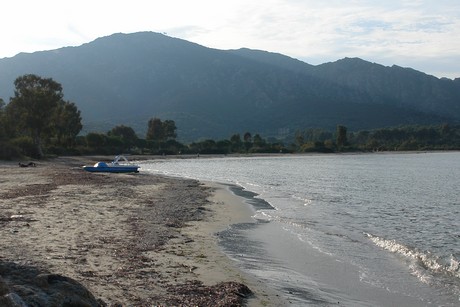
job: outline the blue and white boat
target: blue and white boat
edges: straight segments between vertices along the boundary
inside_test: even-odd
[[[121,173],[128,173],[135,172],[135,173],[139,172],[140,166],[132,164],[122,155],[117,155],[113,161],[109,163],[103,162],[98,162],[92,166],[83,166],[83,169],[90,172],[100,172]],[[122,160],[125,162],[120,163],[120,160]]]

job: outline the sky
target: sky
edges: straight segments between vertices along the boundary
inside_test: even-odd
[[[252,0],[91,0],[4,0],[0,6],[0,58],[11,57],[21,52],[31,52],[55,49],[68,46],[77,46],[114,33],[130,33],[142,31],[157,32],[217,49],[238,49],[243,47],[280,53],[314,65],[335,61],[347,57],[357,57],[387,66],[395,65],[412,68],[437,77],[460,78],[460,0]]]

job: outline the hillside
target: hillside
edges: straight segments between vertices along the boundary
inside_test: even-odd
[[[345,59],[330,63],[314,66],[283,55],[247,49],[231,50],[218,50],[208,48],[186,41],[151,32],[142,32],[131,34],[115,34],[78,47],[70,47],[0,59],[0,95],[6,102],[13,93],[13,82],[17,76],[30,73],[51,77],[63,85],[65,98],[76,103],[82,113],[85,131],[98,131],[105,132],[116,125],[123,124],[131,126],[142,136],[146,129],[148,119],[155,116],[177,121],[179,139],[184,140],[212,137],[217,138],[226,137],[237,132],[249,131],[267,136],[282,137],[308,127],[321,127],[332,130],[337,124],[347,125],[350,129],[367,129],[404,124],[424,124],[460,121],[460,82],[436,78],[414,70],[397,67],[386,67],[359,59]]]

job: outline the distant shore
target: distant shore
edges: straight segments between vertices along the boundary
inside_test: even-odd
[[[19,168],[17,162],[0,161],[0,198],[2,202],[0,209],[0,243],[2,247],[0,255],[0,300],[19,296],[25,303],[40,300],[45,301],[51,287],[39,288],[39,276],[65,276],[81,284],[101,306],[191,305],[210,306],[226,306],[230,304],[256,306],[277,306],[285,304],[276,293],[237,269],[218,247],[215,233],[231,224],[250,221],[251,211],[238,197],[231,194],[226,187],[210,183],[205,184],[192,180],[170,178],[143,173],[135,174],[94,174],[84,172],[80,166],[98,161],[109,161],[112,157],[94,156],[59,158],[47,161],[36,161],[36,167]],[[146,160],[160,158],[149,156],[131,156],[129,160]]]
[[[130,161],[144,161],[151,160],[174,159],[220,158],[234,158],[265,157],[278,157],[301,156],[335,155],[355,155],[378,154],[414,154],[435,153],[439,153],[460,152],[459,150],[415,150],[413,151],[384,151],[362,152],[357,151],[355,152],[343,152],[325,153],[317,152],[295,153],[243,153],[221,154],[193,154],[171,155],[126,155]],[[85,156],[92,161],[111,161],[112,157],[96,155],[92,156]]]

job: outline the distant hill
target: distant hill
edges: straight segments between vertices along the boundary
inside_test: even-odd
[[[411,69],[394,66],[388,67],[358,59],[345,59],[330,63],[314,66],[280,54],[248,49],[230,50],[219,50],[208,48],[186,41],[151,32],[142,32],[131,34],[114,34],[77,47],[70,47],[28,54],[20,53],[16,57],[0,59],[0,96],[7,102],[13,94],[15,77],[30,73],[53,78],[63,85],[65,99],[75,102],[82,113],[85,131],[96,131],[105,132],[120,124],[131,126],[143,137],[145,132],[148,119],[154,116],[177,121],[179,139],[188,141],[200,138],[226,138],[235,133],[259,133],[264,136],[283,137],[294,134],[296,130],[311,127],[334,129],[337,124],[346,125],[350,130],[367,129],[406,124],[430,124],[460,121],[460,80],[439,79]]]

